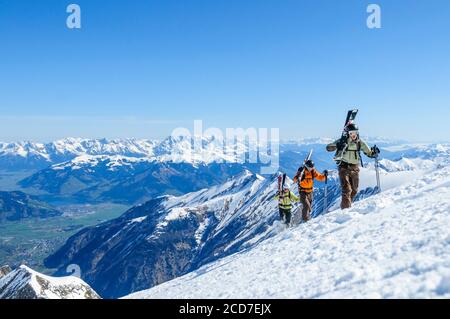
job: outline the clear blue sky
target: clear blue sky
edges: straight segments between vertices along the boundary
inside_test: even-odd
[[[346,109],[357,106],[362,110],[358,119],[364,135],[423,140],[450,140],[450,0],[345,1],[303,0],[135,0],[130,1],[96,0],[0,0],[0,140],[48,140],[69,136],[96,137],[163,137],[179,126],[192,127],[194,119],[203,119],[206,127],[279,127],[283,138],[339,135]],[[80,4],[82,11],[82,30],[69,30],[66,26],[66,6],[71,3]],[[366,26],[366,6],[371,3],[380,4],[382,11],[382,30],[369,30]]]

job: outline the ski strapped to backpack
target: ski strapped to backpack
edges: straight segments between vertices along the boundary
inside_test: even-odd
[[[298,177],[298,183],[300,186],[301,180],[302,182],[305,176],[305,163],[312,159],[313,149],[311,149],[311,150],[308,154],[308,155],[304,161],[303,160],[302,170]],[[314,179],[314,176],[313,177]]]
[[[348,145],[347,141],[349,136],[348,133],[347,127],[351,124],[352,124],[356,117],[358,113],[358,109],[354,109],[348,111],[344,126],[341,137],[338,142],[337,144],[337,148],[334,159],[339,164],[343,154],[346,150],[348,146]]]
[[[284,192],[284,187],[286,180],[286,173],[280,173],[278,177],[278,188],[279,200],[281,203],[283,196]]]
[[[312,151],[309,151],[308,155],[303,162],[303,166],[302,164],[301,169],[300,175],[298,171],[297,173],[298,179],[297,181],[298,187],[300,190],[300,184],[305,178],[305,166],[306,162],[310,160],[312,156],[312,154],[314,150],[310,150]],[[313,174],[313,180],[314,178],[314,172]]]

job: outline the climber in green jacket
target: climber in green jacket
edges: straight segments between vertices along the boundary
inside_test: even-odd
[[[285,222],[285,224],[289,226],[291,222],[292,211],[292,203],[295,202],[299,202],[300,199],[291,191],[289,186],[286,183],[283,188],[282,194],[277,193],[275,197],[275,199],[279,201],[279,209],[280,219]]]

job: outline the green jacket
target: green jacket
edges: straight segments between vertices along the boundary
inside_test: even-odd
[[[292,207],[292,202],[299,202],[300,199],[291,191],[289,191],[289,195],[283,193],[282,197],[281,195],[281,200],[279,195],[278,193],[275,197],[275,200],[279,200],[279,208],[281,208],[287,210],[291,209]]]
[[[364,141],[360,139],[355,142],[349,137],[347,141],[348,146],[341,154],[337,154],[335,158],[336,161],[341,161],[350,164],[360,164],[360,159],[359,150],[363,152],[366,156],[371,157],[374,155],[372,151],[369,147]],[[327,149],[329,152],[337,150],[337,144],[340,142],[337,139],[336,141],[327,145]]]

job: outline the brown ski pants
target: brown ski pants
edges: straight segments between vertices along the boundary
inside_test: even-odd
[[[360,170],[359,165],[344,164],[339,167],[339,174],[342,191],[342,195],[341,208],[342,209],[350,208],[354,199],[358,192],[359,184],[359,174]]]
[[[305,222],[310,220],[311,218],[312,203],[313,199],[313,194],[302,191],[300,191],[300,201],[302,205],[302,220],[305,221]]]

